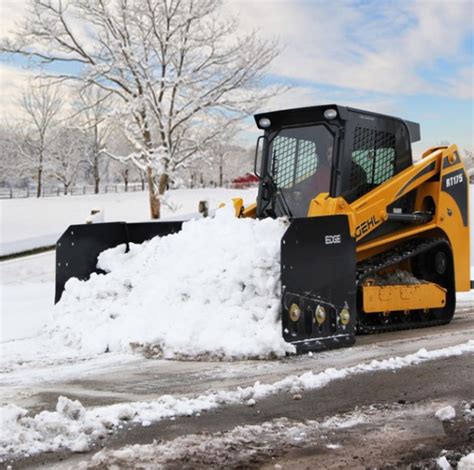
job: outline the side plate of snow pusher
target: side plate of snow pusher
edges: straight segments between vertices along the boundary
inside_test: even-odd
[[[282,239],[281,246],[281,273],[282,291],[281,304],[283,336],[286,341],[295,345],[298,353],[331,349],[352,345],[355,340],[356,312],[356,264],[355,241],[350,235],[347,217],[343,216],[327,216],[293,219]]]
[[[164,236],[181,231],[183,221],[171,221],[169,222],[155,222],[133,223],[118,222],[78,225],[72,225],[65,231],[56,244],[56,270],[55,303],[59,301],[64,290],[66,282],[73,277],[86,281],[92,273],[100,273],[96,266],[98,255],[103,251],[121,244],[126,244],[128,249],[128,243],[141,243],[156,236]]]

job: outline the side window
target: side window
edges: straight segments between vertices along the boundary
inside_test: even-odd
[[[354,131],[353,142],[352,159],[350,183],[352,200],[356,199],[387,180],[394,175],[396,154],[395,149],[395,136],[390,133],[362,127],[356,127]]]

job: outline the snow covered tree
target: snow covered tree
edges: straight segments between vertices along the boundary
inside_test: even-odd
[[[0,185],[5,186],[10,186],[18,181],[19,174],[18,173],[18,142],[14,141],[11,130],[6,127],[0,127]]]
[[[109,93],[114,98],[114,117],[122,119],[128,136],[134,143],[134,151],[125,157],[147,174],[151,217],[160,217],[160,195],[164,194],[173,173],[188,162],[203,155],[206,145],[235,121],[251,113],[277,90],[261,87],[263,74],[278,52],[274,43],[262,40],[254,33],[243,36],[237,34],[238,21],[221,13],[222,0],[30,0],[30,8],[22,24],[17,27],[13,39],[4,40],[0,45],[3,52],[31,57],[34,63],[52,63],[75,64],[71,67],[61,67],[62,72],[54,76],[59,80],[77,80],[85,86],[95,86]]]
[[[84,158],[87,168],[92,176],[94,183],[94,192],[97,194],[100,190],[100,183],[105,166],[103,162],[106,151],[106,145],[107,139],[113,127],[107,120],[108,116],[107,101],[110,95],[99,88],[86,87],[80,90],[78,99],[75,104],[78,109],[77,115],[74,117],[79,120],[78,127],[83,129],[89,142],[87,150],[85,151]]]
[[[474,180],[474,152],[472,149],[464,148],[462,154],[463,152],[463,161],[466,168],[467,173],[469,177],[470,182]]]
[[[23,95],[20,102],[21,112],[23,118],[17,124],[14,138],[17,143],[17,150],[19,158],[18,167],[20,173],[33,172],[37,183],[37,197],[41,197],[43,179],[48,141],[62,106],[58,88],[49,83],[40,83],[39,86],[31,86]]]
[[[80,167],[86,163],[84,156],[86,153],[88,145],[84,132],[76,129],[62,127],[56,129],[51,147],[50,148],[48,162],[46,166],[47,175],[61,183],[63,187],[63,195],[69,194],[70,187],[78,178]]]

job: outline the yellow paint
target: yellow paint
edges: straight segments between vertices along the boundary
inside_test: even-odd
[[[449,242],[452,251],[455,270],[455,285],[457,291],[468,291],[470,287],[469,223],[464,227],[461,213],[456,202],[449,194],[442,190],[442,178],[446,175],[462,168],[464,177],[468,182],[462,161],[454,164],[455,154],[458,150],[456,144],[448,147],[432,147],[423,153],[422,160],[399,173],[350,204],[342,197],[331,198],[328,193],[320,193],[311,200],[308,210],[308,217],[336,215],[347,215],[350,233],[356,240],[357,261],[361,261],[391,248],[403,241],[416,238],[444,238]],[[415,191],[415,211],[426,211],[431,200],[435,208],[433,220],[420,225],[408,224],[399,230],[364,241],[367,236],[387,221],[389,206],[411,191]],[[240,217],[256,217],[256,203],[244,209],[238,202],[237,207]],[[443,161],[450,164],[447,168],[443,168]],[[469,216],[469,207],[466,212]]]
[[[363,286],[363,310],[367,313],[375,313],[423,309],[440,308],[444,307],[446,300],[446,290],[435,283],[422,283],[424,284],[406,285],[395,285],[381,286],[367,285]]]

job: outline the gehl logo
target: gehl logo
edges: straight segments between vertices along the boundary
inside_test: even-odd
[[[452,186],[463,182],[463,176],[462,172],[451,177],[446,178],[446,187],[448,188]]]
[[[380,221],[374,216],[372,216],[372,217],[366,220],[357,226],[355,231],[356,239],[360,238],[363,235],[380,223]]]

